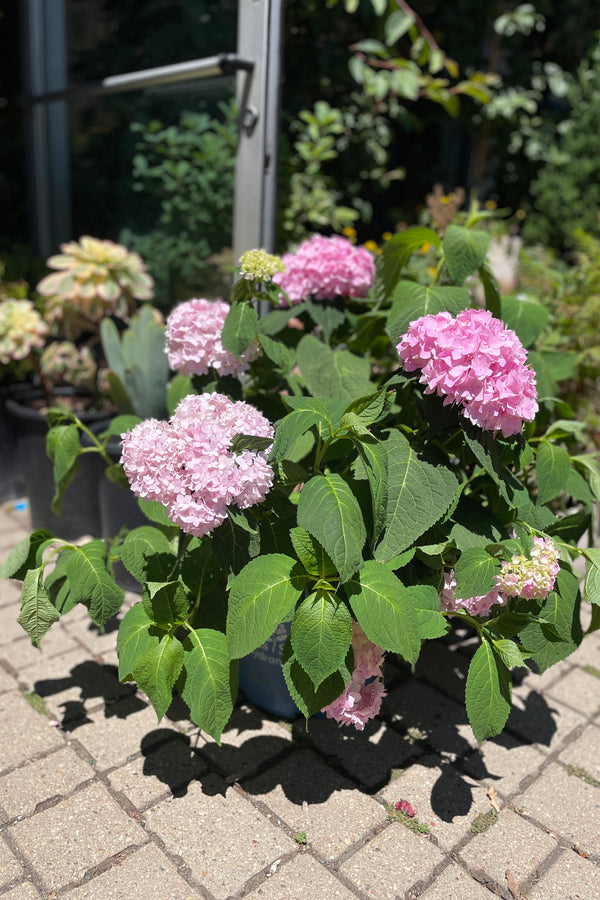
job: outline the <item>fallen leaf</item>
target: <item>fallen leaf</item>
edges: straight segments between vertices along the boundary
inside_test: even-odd
[[[496,792],[494,787],[490,786],[487,790],[487,795],[490,801],[491,806],[496,812],[500,812],[501,808],[499,804],[498,804]]]

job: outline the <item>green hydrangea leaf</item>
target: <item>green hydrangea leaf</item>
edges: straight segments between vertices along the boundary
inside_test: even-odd
[[[467,677],[465,696],[467,715],[475,737],[479,743],[500,733],[503,729],[510,713],[512,698],[512,689],[510,671],[502,660],[495,654],[489,642],[484,640],[471,660]]]
[[[325,550],[336,566],[342,583],[347,581],[362,564],[362,551],[366,538],[366,531],[360,506],[349,484],[337,473],[313,476],[302,488],[298,505],[298,524],[315,537]]]
[[[149,698],[160,722],[171,704],[173,696],[173,688],[182,668],[184,656],[184,648],[180,641],[171,635],[165,635],[159,643],[153,643],[137,657],[131,674],[138,685]]]
[[[184,656],[183,671],[177,686],[182,697],[189,707],[192,721],[219,743],[222,732],[233,711],[232,693],[230,685],[230,660],[227,645],[227,639],[223,633],[212,629],[204,628],[188,632],[183,642]]]
[[[398,653],[405,659],[412,663],[416,662],[420,651],[419,595],[423,590],[405,587],[393,572],[377,561],[368,560],[356,577],[346,584],[345,588],[352,609],[361,627],[369,639],[384,650]]]
[[[419,456],[400,432],[395,430],[388,433],[383,443],[387,454],[387,494],[385,524],[385,532],[374,551],[375,558],[384,562],[401,553],[445,515],[456,496],[458,483],[453,473],[444,466],[434,464]]]
[[[231,658],[240,658],[252,652],[264,642],[293,609],[306,583],[306,577],[300,573],[300,567],[296,560],[283,554],[276,553],[259,556],[247,563],[234,580],[229,595],[227,622],[227,637]]]
[[[291,627],[291,641],[296,659],[311,679],[317,690],[324,680],[342,665],[351,643],[352,635],[352,617],[346,605],[335,595],[326,591],[317,591],[304,598],[297,608]]]
[[[117,651],[119,659],[118,674],[120,681],[126,681],[133,680],[132,672],[135,667],[137,659],[145,652],[159,643],[161,634],[145,611],[142,602],[138,602],[127,612],[120,623],[117,638]]]
[[[60,619],[60,614],[50,601],[47,588],[45,587],[41,568],[31,569],[26,573],[23,584],[21,596],[21,609],[17,620],[30,637],[33,645],[39,648],[41,640],[53,623]]]
[[[95,624],[102,626],[120,610],[124,597],[124,591],[115,583],[111,573],[108,569],[108,551],[104,542],[98,539],[78,547],[66,562],[66,571],[69,579],[73,600],[88,607],[90,617]]]

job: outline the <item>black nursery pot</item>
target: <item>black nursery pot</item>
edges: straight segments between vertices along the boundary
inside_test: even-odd
[[[57,517],[50,507],[54,493],[53,466],[46,452],[46,439],[49,430],[45,414],[33,405],[42,398],[42,392],[34,388],[6,398],[6,409],[15,425],[18,452],[23,468],[26,495],[30,506],[31,525],[33,529],[48,529],[54,534],[66,540],[74,540],[85,535],[100,536],[101,530],[98,485],[104,470],[104,462],[96,454],[82,455],[78,461],[78,472],[65,491],[61,516]],[[77,412],[78,417],[87,425],[108,425],[110,417],[106,412],[92,411]],[[68,387],[55,390],[56,398],[73,396],[74,390]]]
[[[24,469],[18,447],[18,439],[16,422],[7,410],[6,405],[9,394],[15,395],[26,386],[23,385],[11,387],[4,386],[0,387],[0,503],[24,497],[26,493]]]

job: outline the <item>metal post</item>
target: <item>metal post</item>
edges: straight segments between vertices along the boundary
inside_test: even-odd
[[[238,103],[240,111],[240,125],[235,172],[233,249],[236,264],[244,250],[261,248],[273,253],[275,242],[277,152],[282,16],[282,0],[240,0],[238,16],[238,55],[255,59],[255,67],[250,76],[238,75]]]
[[[58,243],[71,237],[70,184],[70,157],[68,111],[66,101],[58,100],[53,102],[28,105],[26,109],[26,124],[28,139],[28,201],[32,230],[32,241],[35,252],[45,258],[58,249]],[[29,99],[49,92],[65,90],[67,81],[65,5],[63,0],[27,0],[23,7],[26,50],[24,56],[26,63],[25,83]]]

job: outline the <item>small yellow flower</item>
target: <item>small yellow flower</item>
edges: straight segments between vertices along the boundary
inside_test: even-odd
[[[488,200],[487,202],[486,200],[485,207],[486,209],[491,211],[497,209],[497,205],[496,201],[492,200]]]
[[[436,273],[436,268],[433,266],[429,266],[427,271],[431,278],[435,277]]]
[[[431,248],[431,243],[425,243],[420,247],[418,252],[422,255],[425,255]]]
[[[377,243],[373,240],[367,240],[364,244],[365,249],[375,254],[382,253]]]
[[[525,219],[527,214],[525,210],[521,208],[516,211],[515,215],[517,219],[521,220],[521,221]]]
[[[382,240],[385,241],[389,240],[392,237],[392,233],[388,231],[387,231],[382,234]]]
[[[349,240],[353,243],[357,242],[356,241],[357,233],[355,229],[351,226],[347,226],[342,229],[342,234]]]

